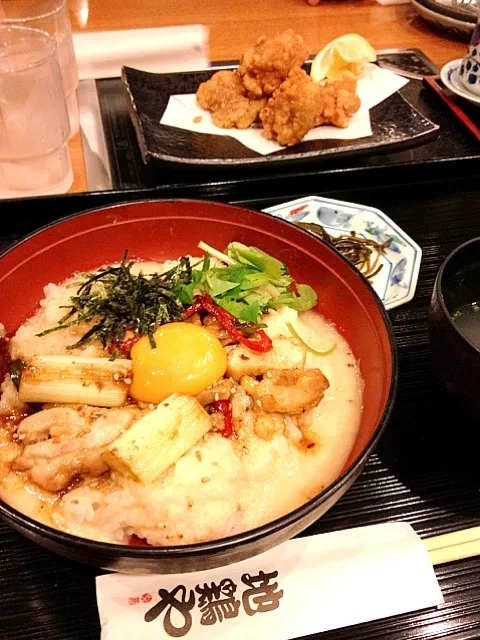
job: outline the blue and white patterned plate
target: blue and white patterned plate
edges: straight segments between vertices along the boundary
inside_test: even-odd
[[[380,210],[357,204],[314,196],[308,196],[303,198],[265,209],[265,212],[292,222],[300,221],[319,224],[332,236],[336,237],[354,231],[357,235],[383,243],[391,238],[391,242],[379,262],[384,266],[370,281],[372,286],[384,303],[387,310],[409,302],[414,296],[417,283],[422,254],[421,248],[411,238]]]

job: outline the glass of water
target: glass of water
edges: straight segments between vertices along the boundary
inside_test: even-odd
[[[4,27],[0,26],[0,197],[23,197],[67,192],[73,181],[73,177],[68,148],[70,127],[60,68],[56,48],[56,40],[43,31],[18,27]]]
[[[79,126],[78,106],[76,92],[78,84],[78,76],[74,52],[71,27],[67,7],[66,0],[0,0],[0,26],[19,26],[42,30],[55,37],[62,75],[62,78],[70,122],[71,136],[78,132]]]

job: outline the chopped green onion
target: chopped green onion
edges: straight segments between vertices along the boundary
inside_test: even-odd
[[[334,343],[328,350],[322,351],[317,350],[311,347],[299,334],[290,322],[286,322],[286,325],[294,337],[302,342],[308,352],[312,353],[314,355],[321,356],[325,356],[331,354],[335,350],[337,345]]]
[[[202,241],[198,243],[198,247],[210,255],[216,258],[226,264],[233,266],[237,266],[239,262],[221,252]]]
[[[241,322],[259,323],[262,315],[270,309],[285,306],[291,307],[300,312],[313,308],[317,303],[316,293],[310,286],[294,282],[286,265],[256,247],[250,247],[238,242],[231,242],[223,252],[202,241],[198,245],[205,253],[205,260],[211,255],[224,264],[202,269],[203,276],[198,280],[193,269],[193,282],[186,286],[180,285],[174,290],[183,302],[193,300],[192,293],[208,293],[218,305],[227,310]]]

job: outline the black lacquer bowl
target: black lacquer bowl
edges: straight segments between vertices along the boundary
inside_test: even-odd
[[[195,201],[145,201],[117,205],[66,218],[30,236],[0,256],[0,319],[8,331],[13,331],[37,308],[45,283],[61,281],[76,271],[84,271],[119,260],[126,248],[132,257],[161,261],[198,253],[198,241],[211,239],[215,246],[222,248],[232,241],[255,245],[285,261],[293,276],[311,285],[317,291],[319,311],[336,326],[345,337],[358,361],[365,386],[362,419],[355,444],[340,476],[335,482],[298,509],[266,525],[229,538],[198,544],[173,547],[137,547],[96,542],[63,533],[26,517],[5,503],[0,502],[0,515],[14,528],[33,541],[53,551],[73,559],[108,569],[125,572],[175,573],[202,570],[239,561],[267,550],[299,533],[325,513],[345,492],[358,476],[386,425],[392,409],[397,383],[397,361],[395,343],[390,322],[381,302],[363,276],[332,248],[302,229],[269,215],[223,204]]]
[[[471,240],[456,248],[444,261],[437,275],[432,296],[429,318],[429,333],[436,373],[458,405],[469,417],[476,421],[480,421],[480,349],[461,333],[453,317],[458,308],[470,303],[475,299],[480,299],[480,237]]]

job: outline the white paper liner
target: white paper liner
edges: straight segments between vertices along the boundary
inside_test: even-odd
[[[362,103],[360,110],[352,118],[348,127],[344,129],[330,126],[320,126],[309,131],[303,140],[334,139],[342,139],[347,140],[363,138],[372,135],[369,110],[390,96],[407,83],[408,79],[369,63],[365,68],[365,72],[358,82],[357,91]],[[251,150],[263,155],[269,154],[284,148],[275,142],[266,139],[260,126],[253,126],[246,130],[230,129],[222,129],[213,124],[210,113],[198,105],[194,94],[172,95],[160,120],[161,124],[177,127],[181,129],[203,133],[227,136],[233,137]]]

